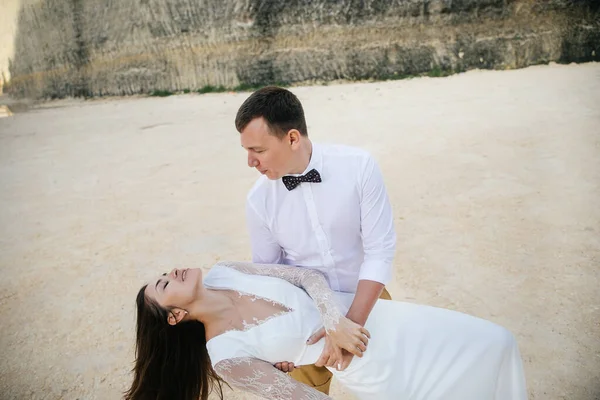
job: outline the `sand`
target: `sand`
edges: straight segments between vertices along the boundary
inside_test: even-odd
[[[531,399],[600,399],[600,205],[600,64],[577,65],[550,65],[511,71],[476,71],[444,78],[293,88],[305,105],[310,135],[314,141],[344,143],[368,148],[380,162],[393,206],[398,237],[395,278],[388,288],[395,299],[447,307],[490,319],[509,328],[518,339],[524,360]],[[249,260],[249,245],[243,213],[245,194],[258,175],[248,167],[233,124],[235,112],[248,93],[56,102],[0,120],[0,263],[2,275],[0,286],[0,398],[5,399],[116,399],[128,386],[133,358],[134,300],[138,288],[154,275],[175,267],[209,267],[219,259]],[[332,396],[350,398],[334,381]],[[255,397],[227,392],[229,399],[250,399]]]

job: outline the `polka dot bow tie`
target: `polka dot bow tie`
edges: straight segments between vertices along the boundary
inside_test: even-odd
[[[282,180],[287,189],[290,191],[294,189],[302,182],[306,182],[317,183],[321,182],[321,178],[319,172],[315,169],[313,169],[304,175],[300,176],[282,176]]]

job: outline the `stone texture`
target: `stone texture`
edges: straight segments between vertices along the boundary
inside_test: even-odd
[[[551,61],[568,63],[600,60],[600,20],[597,2],[558,0],[326,0],[312,1],[248,0],[169,0],[44,0],[24,4],[19,17],[14,59],[10,69],[12,79],[9,89],[13,96],[44,97],[124,95],[160,90],[175,91],[200,88],[206,85],[233,87],[257,86],[271,83],[288,84],[337,80],[376,79],[391,79],[434,71],[462,71],[476,68],[491,69],[518,68]]]

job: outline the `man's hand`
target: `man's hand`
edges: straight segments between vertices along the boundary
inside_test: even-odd
[[[308,345],[315,344],[324,337],[326,338],[325,348],[315,366],[328,366],[343,370],[350,364],[354,355],[361,357],[367,346],[370,338],[370,333],[363,327],[365,324],[372,309],[384,288],[384,285],[378,282],[366,280],[360,280],[358,285],[356,294],[352,304],[345,318],[339,321],[335,330],[326,335],[325,329],[321,329],[311,336],[307,342]]]
[[[308,339],[307,344],[312,345],[316,343],[324,337],[326,338],[326,341],[324,349],[320,357],[315,364],[317,366],[327,366],[335,368],[340,371],[345,370],[350,364],[354,356],[354,354],[346,350],[336,346],[330,335],[326,335],[325,329],[323,327]],[[368,342],[368,338],[362,334],[363,327],[359,327],[361,331],[360,335],[364,340],[360,340],[362,349],[359,356],[362,357],[362,353],[366,350],[366,345]],[[354,348],[355,352],[359,351],[355,348]],[[344,337],[341,333],[339,336]],[[367,333],[368,335],[368,331],[364,330]]]
[[[288,373],[293,371],[295,367],[295,365],[291,362],[279,362],[274,365],[274,367],[283,372]]]
[[[332,346],[340,349],[344,349],[356,356],[361,357],[366,350],[370,336],[370,334],[367,329],[345,317],[342,317],[332,330],[325,332],[324,328],[322,328],[310,337],[307,342],[308,346],[316,343],[327,334],[326,338],[328,338]]]
[[[370,337],[370,334],[367,329],[360,325],[345,317],[342,317],[334,327],[334,329],[327,332],[334,346],[344,349],[356,356],[362,357],[364,352],[367,350],[368,341]]]

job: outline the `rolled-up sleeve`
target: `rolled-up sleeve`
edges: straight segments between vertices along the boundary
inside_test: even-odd
[[[396,250],[396,237],[392,209],[381,172],[373,157],[367,157],[362,172],[361,186],[362,190],[360,207],[361,213],[361,232],[365,256],[359,274],[359,280],[370,280],[386,284],[392,279],[392,266]]]

